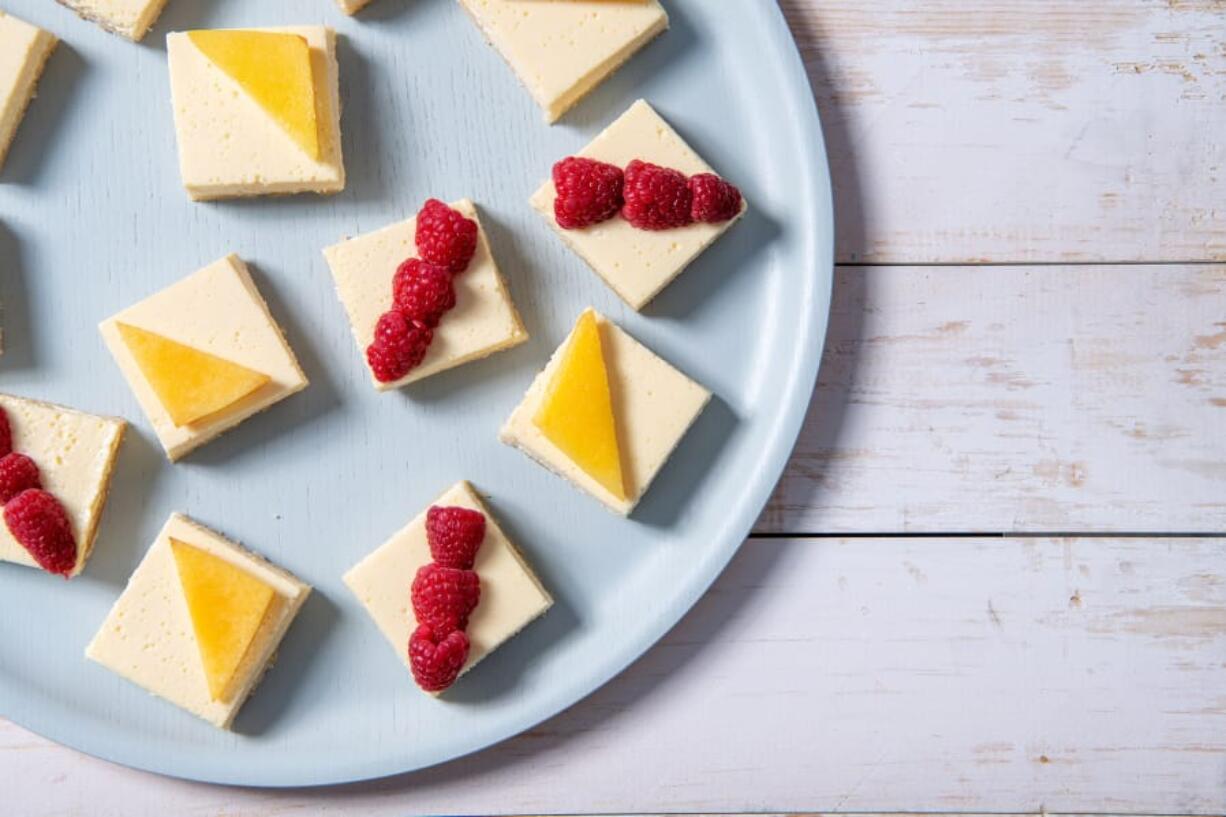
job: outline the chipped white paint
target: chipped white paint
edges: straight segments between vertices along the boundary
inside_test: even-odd
[[[934,810],[1226,812],[1226,598],[1221,541],[1190,539],[900,539],[762,539],[749,542],[714,589],[659,647],[591,699],[529,733],[473,758],[404,778],[317,792],[242,792],[171,781],[80,757],[9,727],[0,731],[0,754],[7,779],[27,781],[5,813],[141,817],[168,814],[261,817],[278,814],[518,813],[757,810]]]
[[[758,528],[783,532],[1226,532],[1226,265],[1177,266],[905,267],[840,268],[826,352],[809,419],[786,473]]]
[[[1226,260],[1226,130],[1221,126],[1226,86],[1226,3],[1218,0],[781,0],[809,67],[828,142],[836,190],[839,259],[846,262],[1107,261]]]

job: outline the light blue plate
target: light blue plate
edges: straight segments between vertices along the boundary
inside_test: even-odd
[[[131,423],[92,562],[74,583],[0,564],[0,713],[46,737],[112,761],[196,780],[274,786],[352,781],[425,767],[499,742],[567,708],[621,671],[678,621],[720,572],[748,533],[790,454],[812,388],[822,347],[832,278],[832,209],[825,153],[812,98],[793,40],[776,5],[766,0],[668,0],[673,27],[553,128],[457,4],[448,0],[379,0],[357,19],[342,18],[330,0],[175,0],[142,46],[106,34],[47,0],[3,0],[6,9],[63,37],[0,179],[0,265],[7,351],[0,361],[0,389],[128,418]],[[338,196],[192,205],[179,185],[163,40],[171,29],[325,23],[339,31],[348,189]],[[83,649],[170,511],[181,510],[263,553],[317,587],[268,675],[236,722],[237,735],[220,732],[84,660]],[[328,243],[405,218],[428,196],[477,200],[497,258],[533,338],[523,347],[382,396],[371,389],[319,250]],[[628,310],[551,232],[525,202],[555,160],[579,148],[639,96],[649,99],[721,173],[742,187],[753,207],[746,218],[640,315]],[[99,320],[233,250],[245,258],[312,381],[312,386],[171,467],[94,329]],[[484,662],[441,702],[422,694],[339,577],[460,477],[472,480],[558,599],[555,609]],[[616,517],[495,439],[498,427],[584,306],[595,306],[718,395],[658,479],[631,522]]]

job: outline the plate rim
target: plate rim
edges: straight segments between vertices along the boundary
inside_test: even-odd
[[[492,748],[576,706],[635,664],[684,619],[720,576],[747,539],[789,461],[808,410],[822,358],[834,284],[835,228],[833,187],[819,111],[798,46],[781,8],[771,0],[758,0],[767,13],[760,15],[767,38],[778,46],[779,67],[786,81],[782,96],[791,107],[791,120],[799,142],[815,149],[798,155],[795,169],[803,180],[804,205],[797,209],[810,215],[813,229],[805,231],[799,244],[802,256],[812,265],[803,303],[811,306],[825,302],[825,311],[807,310],[795,356],[786,369],[780,411],[767,431],[767,444],[730,517],[739,520],[682,591],[671,599],[668,607],[634,638],[623,641],[617,658],[579,683],[565,687],[546,704],[523,712],[497,738],[478,737],[428,762],[407,765],[395,755],[386,755],[378,763],[361,763],[362,771],[339,764],[322,776],[314,766],[302,774],[273,773],[257,768],[219,773],[192,769],[128,750],[112,741],[92,740],[57,718],[27,718],[20,714],[5,714],[10,722],[59,745],[109,763],[188,782],[263,789],[320,788],[384,779],[419,772]]]

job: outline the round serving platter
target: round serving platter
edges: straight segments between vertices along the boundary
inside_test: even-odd
[[[196,3],[174,0],[142,45],[119,40],[44,0],[5,0],[5,9],[62,37],[0,179],[0,293],[5,305],[5,354],[0,360],[0,389],[131,421],[92,561],[71,584],[28,569],[0,564],[0,714],[53,740],[115,762],[195,780],[273,786],[341,783],[413,770],[489,746],[547,719],[610,680],[672,627],[716,578],[750,530],[783,468],[802,422],[821,354],[832,281],[833,218],[826,158],[810,89],[782,13],[769,0],[666,0],[673,26],[552,128],[454,0],[377,0],[357,18],[344,18],[330,0]],[[231,734],[216,730],[85,660],[82,651],[171,510],[189,514],[292,571],[316,589]],[[176,29],[322,24],[338,29],[347,189],[342,194],[193,205],[180,187],[165,64],[165,34]],[[533,339],[513,350],[384,395],[372,390],[320,251],[327,244],[409,217],[429,197],[476,200],[494,252]],[[639,97],[649,100],[720,173],[743,189],[752,206],[746,217],[639,315],[625,307],[526,204],[555,160],[576,151]],[[313,383],[172,467],[96,332],[98,321],[231,251],[243,256]],[[558,601],[549,613],[484,661],[441,701],[422,694],[342,581],[341,574],[460,478],[472,481]],[[498,428],[584,307],[593,305],[716,395],[628,522],[497,441]]]

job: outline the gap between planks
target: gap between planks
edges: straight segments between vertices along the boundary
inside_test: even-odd
[[[946,262],[1101,262],[1113,258],[1153,261],[1160,259],[1226,260],[1226,209],[1220,205],[1223,156],[1221,100],[1226,99],[1226,39],[1221,2],[1181,0],[989,0],[976,4],[945,0],[782,0],[781,5],[806,65],[822,122],[835,192],[838,260],[857,263]]]
[[[96,814],[96,792],[103,789],[126,817],[183,813],[261,817],[300,809],[318,815],[434,813],[561,814],[753,813],[767,805],[770,813],[943,814],[1226,814],[1221,772],[1225,758],[1226,586],[1220,541],[1157,538],[1111,540],[904,538],[874,543],[839,536],[809,547],[802,541],[767,540],[741,550],[715,586],[653,650],[584,702],[516,738],[478,755],[412,775],[326,790],[250,791],[191,786],[85,759],[0,726],[0,749],[16,779],[55,773],[72,757],[74,786],[40,786],[18,791],[10,810]],[[583,785],[556,786],[559,775]]]
[[[959,539],[1079,539],[1222,539],[1226,540],[1226,534],[1211,532],[1080,532],[1076,531],[1034,532],[1017,531],[999,532],[868,532],[841,533],[809,531],[805,532],[771,532],[751,533],[746,539],[816,539]]]
[[[1012,261],[1008,260],[950,261],[892,261],[856,263],[839,261],[834,266],[838,269],[851,269],[860,268],[875,269],[905,267],[928,268],[994,267],[1033,268],[1058,267],[1067,268],[1130,267],[1181,266],[1221,266],[1224,261],[1191,259],[1166,261],[1132,260],[1084,261],[1073,262],[1053,261]]]
[[[967,532],[1057,534],[1226,533],[1226,264],[1146,265],[1123,267],[1097,265],[975,266],[841,266],[837,269],[822,365],[807,418],[781,480],[754,533]]]

